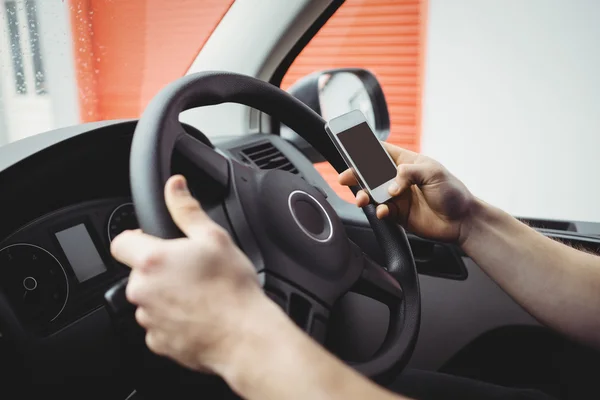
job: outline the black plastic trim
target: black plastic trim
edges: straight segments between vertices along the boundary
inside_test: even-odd
[[[283,59],[268,82],[278,87],[279,87],[286,73],[293,62],[301,52],[317,33],[325,24],[344,2],[346,0],[333,0],[330,4],[324,11],[313,23],[309,28],[301,37]]]
[[[333,0],[330,4],[324,11],[313,23],[305,33],[301,37],[283,59],[268,82],[280,88],[283,78],[292,64],[301,52],[308,44],[317,33],[341,6],[345,0]],[[271,133],[275,134],[279,134],[280,130],[280,121],[275,120],[275,118],[271,118]]]

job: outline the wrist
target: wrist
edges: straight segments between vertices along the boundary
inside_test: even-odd
[[[467,213],[461,222],[458,241],[458,244],[464,251],[468,244],[487,218],[490,211],[490,206],[478,198],[474,197],[469,205]]]
[[[249,399],[268,398],[306,399],[323,398],[373,398],[381,394],[381,389],[345,365],[322,348],[295,325],[278,306],[263,295],[254,307],[254,323],[240,327],[238,344],[232,349],[222,363],[214,369],[240,397]]]
[[[231,336],[226,346],[221,349],[220,356],[212,367],[213,371],[224,379],[232,389],[241,394],[245,392],[245,387],[265,374],[270,362],[269,356],[285,345],[279,343],[289,339],[289,324],[293,327],[292,323],[278,306],[269,299],[260,289],[257,294],[253,294],[246,302],[242,315],[239,315],[238,324],[234,327],[235,331]]]

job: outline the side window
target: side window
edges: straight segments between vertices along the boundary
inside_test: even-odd
[[[422,62],[424,10],[426,0],[346,0],[343,4],[298,56],[284,77],[281,87],[285,90],[302,77],[314,72],[325,69],[348,67],[358,67],[367,69],[375,74],[383,88],[389,108],[391,123],[391,132],[388,141],[408,149],[419,150],[420,128],[420,101]],[[328,162],[314,165],[341,197],[349,201],[353,201],[353,196],[349,189],[337,185],[337,174]]]

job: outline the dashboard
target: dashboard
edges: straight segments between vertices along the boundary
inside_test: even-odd
[[[11,188],[0,200],[0,315],[11,314],[26,333],[37,338],[49,337],[62,332],[103,307],[103,295],[110,286],[128,274],[128,268],[114,260],[110,253],[110,243],[121,231],[138,228],[129,188],[129,151],[136,123],[132,120],[90,124],[42,134],[0,148],[0,159],[0,188]],[[273,135],[258,134],[244,137],[220,138],[217,148],[239,162],[266,169],[278,168],[300,175],[326,194],[336,197],[310,163],[292,145]],[[208,176],[204,176],[184,157],[173,154],[172,173],[183,173],[188,179],[191,191],[215,221],[225,220],[227,216],[221,204],[217,186]],[[191,127],[185,126],[189,133],[209,144],[208,139]],[[49,146],[43,140],[53,140]]]

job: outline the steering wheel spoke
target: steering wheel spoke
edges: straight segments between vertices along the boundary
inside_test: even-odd
[[[327,332],[327,326],[330,314],[330,309],[300,289],[274,275],[267,273],[261,273],[260,276],[264,290],[267,296],[284,310],[297,326],[322,345],[325,341]]]
[[[351,291],[362,294],[379,301],[388,305],[392,305],[397,304],[403,301],[404,295],[402,288],[398,282],[391,275],[386,269],[379,265],[368,256],[363,253],[364,266],[360,277]]]
[[[175,149],[197,167],[201,171],[223,187],[227,187],[229,183],[229,165],[226,157],[196,138],[188,134],[184,133],[179,136],[175,143]]]

